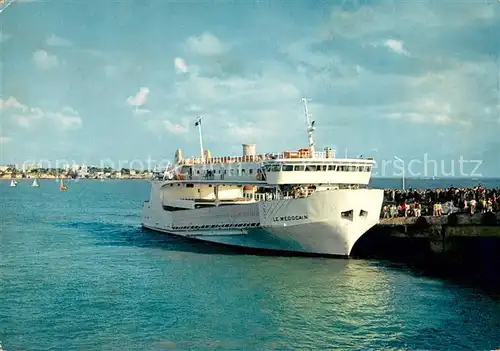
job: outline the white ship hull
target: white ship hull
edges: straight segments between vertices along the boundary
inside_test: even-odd
[[[279,199],[243,204],[176,211],[164,211],[160,197],[153,197],[144,204],[141,219],[143,227],[157,231],[205,241],[248,248],[287,251],[311,254],[331,255],[347,257],[359,238],[378,222],[383,199],[383,190],[375,189],[338,189],[316,192],[307,198]]]

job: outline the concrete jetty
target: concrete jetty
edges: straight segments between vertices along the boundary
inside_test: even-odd
[[[438,217],[431,216],[386,218],[360,238],[353,249],[352,256],[360,258],[374,258],[407,263],[411,266],[426,270],[430,270],[444,277],[472,278],[480,283],[500,289],[500,213],[487,212],[473,214],[454,214]]]
[[[500,213],[486,212],[488,213],[478,213],[473,215],[467,214],[454,214],[438,217],[433,216],[417,217],[401,217],[381,219],[377,227],[388,232],[391,237],[412,238],[418,237],[428,239],[431,251],[435,253],[445,253],[450,251],[456,246],[455,241],[456,238],[500,238]]]

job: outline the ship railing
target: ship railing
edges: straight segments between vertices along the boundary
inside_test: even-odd
[[[232,200],[237,203],[239,201],[246,201],[263,202],[273,200],[293,199],[300,197],[305,197],[309,196],[312,192],[309,192],[303,196],[295,195],[291,192],[287,192],[283,193],[245,193],[242,198],[234,199],[220,199],[220,201],[230,201]],[[205,199],[198,197],[183,197],[178,199],[182,200],[195,201],[197,200],[214,201],[215,203],[216,199],[215,198]]]
[[[254,155],[239,156],[217,157],[211,157],[203,160],[202,157],[185,159],[180,162],[182,165],[205,164],[220,164],[243,163],[257,163],[270,160],[295,159],[329,159],[336,158],[336,153],[333,149],[329,151],[320,151],[312,153],[312,154],[308,151],[273,153]]]
[[[292,195],[294,194],[290,192],[287,192],[283,193],[253,193],[245,194],[245,198],[249,199],[250,200],[254,200],[257,202],[267,201],[272,200],[293,199],[299,197],[298,195]]]

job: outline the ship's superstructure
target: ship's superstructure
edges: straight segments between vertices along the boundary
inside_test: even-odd
[[[163,176],[153,179],[150,197],[144,204],[142,215],[142,226],[154,230],[224,244],[253,248],[348,256],[359,237],[378,222],[383,196],[382,190],[362,188],[368,184],[375,161],[371,158],[337,158],[334,150],[327,148],[317,152],[313,138],[314,122],[310,122],[307,101],[303,98],[309,143],[307,148],[275,154],[257,154],[255,144],[243,144],[242,156],[213,157],[203,147],[200,117],[196,122],[200,137],[200,157],[183,159],[181,149],[177,150],[175,164],[165,170]]]

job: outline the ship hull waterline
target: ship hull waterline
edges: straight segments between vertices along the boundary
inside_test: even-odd
[[[170,212],[164,210],[160,201],[145,202],[142,215],[142,228],[166,234],[244,249],[250,252],[262,251],[267,254],[288,254],[341,257],[347,258],[358,239],[378,222],[383,198],[383,191],[376,189],[339,190],[319,192],[307,198],[300,199],[274,200],[257,203]],[[231,219],[231,225],[224,224],[223,217]]]

